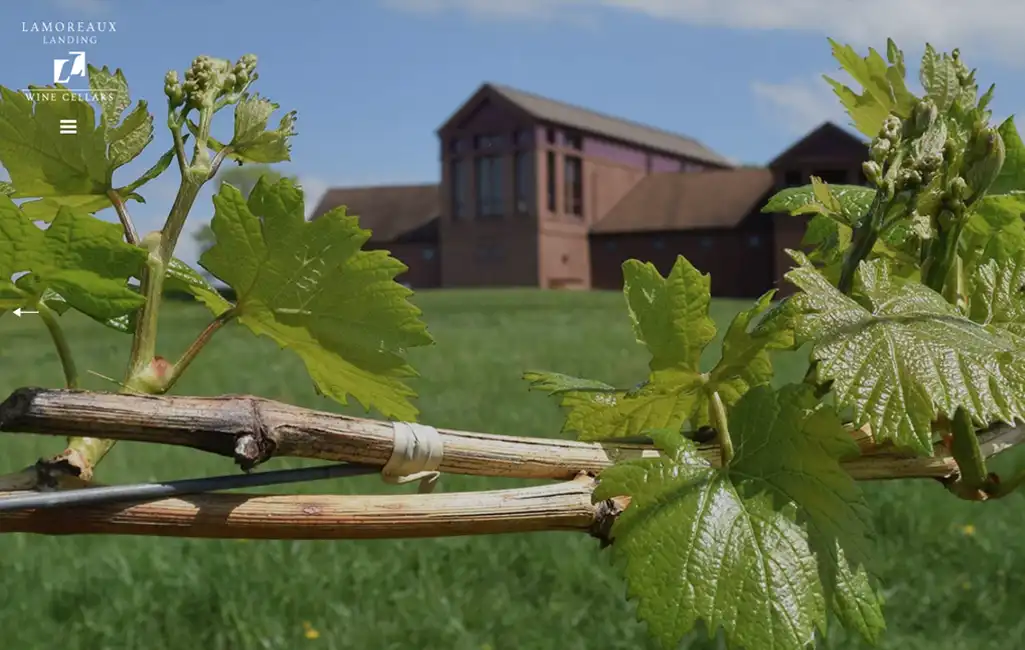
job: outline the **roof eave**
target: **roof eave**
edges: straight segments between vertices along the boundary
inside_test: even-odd
[[[831,120],[826,120],[794,142],[785,150],[768,163],[767,167],[772,168],[785,158],[794,150],[815,134],[828,128],[832,128],[852,140],[866,146],[868,145],[862,140]]]
[[[446,132],[450,130],[485,98],[496,99],[536,121],[538,118],[528,111],[521,105],[513,101],[491,82],[485,82],[451,114],[447,120],[439,127],[435,131],[436,136],[440,137]]]

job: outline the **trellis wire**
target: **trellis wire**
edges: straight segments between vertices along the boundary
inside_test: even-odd
[[[184,495],[251,487],[258,487],[375,474],[380,472],[380,467],[350,463],[342,463],[324,466],[188,479],[159,483],[149,483],[96,487],[57,492],[22,494],[0,498],[0,512],[35,509],[45,509],[84,505],[94,505],[165,498]]]

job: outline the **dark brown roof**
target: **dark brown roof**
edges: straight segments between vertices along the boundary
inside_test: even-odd
[[[326,192],[312,215],[314,219],[335,208],[344,205],[348,215],[358,215],[360,226],[372,230],[371,242],[391,242],[440,216],[440,197],[439,184],[430,184],[335,188]]]
[[[860,136],[856,135],[832,122],[827,121],[815,128],[785,150],[769,163],[770,168],[785,166],[790,164],[803,162],[805,158],[822,156],[837,157],[849,157],[853,160],[860,159],[868,159],[868,144]]]
[[[652,149],[726,167],[734,167],[735,163],[692,138],[623,119],[606,115],[598,112],[502,85],[487,83],[482,88],[489,88],[538,120],[554,123]]]
[[[764,168],[741,168],[732,170],[656,173],[645,177],[599,221],[592,227],[591,232],[601,234],[636,232],[671,231],[712,228],[729,228],[737,226],[744,218],[759,208],[759,204],[774,184],[771,171]]]

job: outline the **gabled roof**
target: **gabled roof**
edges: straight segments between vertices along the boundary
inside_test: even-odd
[[[827,121],[815,128],[785,150],[769,163],[769,167],[785,166],[789,161],[822,153],[827,151],[832,155],[838,154],[855,158],[868,158],[868,145],[866,141],[832,122]]]
[[[688,157],[695,160],[725,167],[735,167],[734,162],[710,149],[695,139],[624,119],[611,116],[578,106],[558,101],[504,85],[485,83],[467,103],[474,102],[483,94],[491,92],[506,100],[538,121],[547,122],[670,154]]]
[[[379,243],[392,242],[437,218],[440,214],[440,187],[438,183],[429,184],[334,188],[326,192],[311,217],[315,219],[329,211],[342,205],[346,206],[346,214],[358,216],[360,226],[372,231],[370,241]]]
[[[597,234],[668,231],[736,227],[747,216],[761,207],[760,203],[773,186],[773,173],[767,168],[741,168],[737,169],[696,172],[667,172],[648,175],[635,185],[607,214],[591,228],[591,232]]]

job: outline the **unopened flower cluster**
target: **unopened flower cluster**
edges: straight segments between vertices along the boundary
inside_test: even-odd
[[[258,58],[252,54],[246,54],[233,64],[228,59],[219,59],[203,55],[196,58],[185,72],[185,83],[180,82],[177,71],[170,71],[166,74],[164,90],[172,109],[182,106],[199,109],[205,106],[213,106],[216,101],[225,97],[239,95],[257,76],[255,70]]]
[[[910,114],[904,118],[892,113],[885,119],[877,136],[870,145],[870,160],[863,164],[864,175],[889,200],[904,193],[915,232],[924,239],[931,237],[936,227],[943,229],[963,220],[972,201],[983,195],[998,175],[1004,160],[1004,144],[998,131],[989,124],[989,113],[984,109],[989,97],[978,100],[974,71],[969,71],[955,50],[949,59],[944,59],[951,82],[944,94],[918,100]]]

